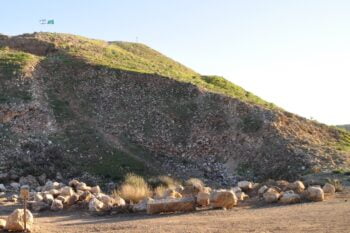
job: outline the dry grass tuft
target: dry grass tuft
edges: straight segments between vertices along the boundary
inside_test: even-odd
[[[118,188],[117,194],[125,200],[130,202],[137,203],[145,198],[150,196],[151,192],[149,187],[146,181],[140,176],[131,173],[126,175],[124,183],[123,183],[119,189]]]

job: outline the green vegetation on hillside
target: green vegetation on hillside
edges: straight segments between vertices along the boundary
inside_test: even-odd
[[[0,72],[3,76],[8,78],[17,73],[20,72],[24,71],[27,65],[31,64],[33,62],[38,60],[38,57],[35,56],[31,54],[19,51],[9,49],[9,48],[4,47],[0,47]]]
[[[145,45],[137,43],[121,42],[107,42],[99,40],[95,40],[73,35],[53,33],[38,33],[34,36],[39,40],[55,44],[55,46],[71,56],[81,58],[92,64],[99,65],[114,69],[118,69],[150,74],[156,74],[174,79],[179,81],[191,83],[199,87],[216,93],[223,94],[254,104],[270,108],[275,108],[276,106],[263,100],[240,87],[230,82],[222,77],[214,76],[203,76],[173,60],[150,48]]]

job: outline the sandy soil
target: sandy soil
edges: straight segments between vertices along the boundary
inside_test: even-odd
[[[96,232],[203,232],[337,232],[335,233],[345,232],[350,233],[350,192],[337,194],[335,198],[330,198],[323,202],[297,204],[284,206],[276,204],[266,205],[256,204],[248,204],[237,207],[231,210],[205,210],[188,213],[178,214],[165,214],[152,216],[144,214],[125,214],[102,216],[93,216],[85,211],[63,211],[59,213],[46,212],[35,214],[35,223],[34,232],[42,233],[53,232],[51,233]],[[1,206],[0,215],[7,215],[16,206]]]

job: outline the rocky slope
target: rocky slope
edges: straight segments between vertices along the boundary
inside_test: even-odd
[[[192,176],[204,178],[209,182],[230,185],[242,176],[256,180],[270,178],[293,178],[301,174],[350,166],[350,134],[344,131],[308,120],[282,110],[220,77],[212,76],[203,76],[143,45],[123,42],[104,42],[71,35],[47,33],[34,33],[14,37],[0,36],[0,172],[0,179],[11,180],[27,174],[54,176],[59,172],[65,177],[82,176],[90,174],[109,179],[117,180],[130,171],[143,175],[168,174],[182,178]]]

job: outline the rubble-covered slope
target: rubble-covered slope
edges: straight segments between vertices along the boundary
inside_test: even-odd
[[[346,132],[302,118],[279,109],[220,77],[210,76],[201,76],[195,72],[143,45],[123,42],[105,42],[69,35],[46,33],[38,33],[13,37],[0,36],[0,89],[0,153],[2,178],[8,179],[27,174],[55,176],[58,171],[67,176],[79,176],[86,172],[110,179],[117,179],[131,171],[142,175],[167,174],[185,178],[191,176],[201,177],[213,183],[231,184],[242,175],[255,179],[276,178],[291,178],[304,173],[349,166],[350,137]]]

